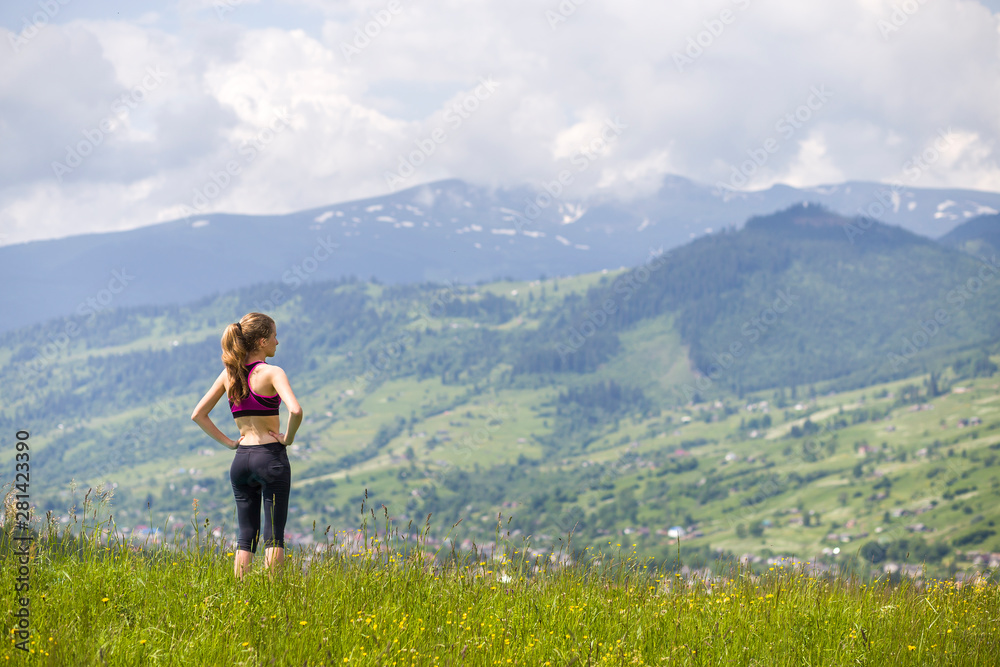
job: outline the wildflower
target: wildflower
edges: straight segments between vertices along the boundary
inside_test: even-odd
[[[103,597],[105,598],[102,598],[101,602],[106,603],[110,600],[109,599],[108,597]]]
[[[911,651],[915,650],[916,648],[916,646],[912,645],[908,645],[908,650]]]

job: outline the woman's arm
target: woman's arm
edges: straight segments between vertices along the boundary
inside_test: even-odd
[[[289,410],[288,422],[284,433],[268,432],[284,445],[288,446],[293,443],[294,436],[303,418],[303,411],[296,398],[285,373],[280,367],[270,366],[271,375],[270,380],[276,391]]]
[[[209,436],[228,448],[235,449],[239,443],[226,436],[212,421],[209,414],[222,396],[226,393],[225,378],[227,371],[223,370],[210,389],[202,398],[191,415],[191,419],[197,423]]]

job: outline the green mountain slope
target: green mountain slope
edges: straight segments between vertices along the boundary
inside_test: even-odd
[[[960,250],[976,257],[992,258],[1000,252],[1000,215],[982,215],[967,221],[939,239],[940,243]]]
[[[215,526],[233,527],[233,504],[227,476],[231,456],[187,419],[218,370],[220,328],[252,309],[269,311],[279,323],[278,364],[287,370],[307,415],[290,453],[294,479],[289,531],[301,542],[331,524],[341,530],[358,525],[361,502],[422,525],[430,512],[432,535],[462,540],[491,541],[500,512],[505,530],[551,546],[572,529],[579,545],[630,539],[646,552],[666,558],[676,545],[669,527],[683,527],[688,555],[708,560],[715,549],[814,556],[888,536],[883,559],[905,539],[945,545],[934,562],[958,563],[955,547],[1000,550],[995,528],[1000,414],[995,414],[999,279],[985,275],[973,293],[967,281],[984,266],[972,258],[898,229],[838,218],[813,207],[749,222],[744,230],[709,236],[631,270],[521,283],[389,286],[349,281],[305,284],[274,304],[275,285],[262,285],[176,307],[119,309],[10,332],[0,337],[0,384],[5,390],[0,427],[32,432],[32,499],[38,510],[64,512],[71,502],[70,479],[86,488],[104,479],[115,483],[117,525],[184,527],[194,497]],[[224,404],[211,415],[225,431],[236,432]],[[949,317],[921,339],[917,334],[944,309]],[[926,532],[907,531],[918,512]],[[960,305],[954,297],[963,284],[968,292]]]
[[[607,329],[620,330],[665,312],[676,312],[679,331],[697,369],[715,383],[735,392],[837,379],[839,387],[848,388],[908,375],[932,367],[930,360],[943,354],[971,352],[980,347],[995,350],[996,334],[1000,329],[1000,266],[978,261],[900,229],[863,221],[844,219],[815,206],[794,208],[773,216],[749,220],[744,231],[710,235],[670,254],[660,268],[650,271],[644,284],[630,293],[617,286],[592,291],[568,318],[583,323],[617,292],[625,291]],[[556,313],[549,327],[557,331],[568,315]]]

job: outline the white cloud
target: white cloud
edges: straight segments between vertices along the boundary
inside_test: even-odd
[[[18,51],[0,49],[0,227],[7,242],[142,225],[176,216],[233,159],[241,169],[204,210],[283,212],[388,192],[386,176],[440,128],[447,133],[404,185],[453,176],[488,184],[512,185],[553,179],[612,117],[629,124],[573,181],[573,197],[606,191],[627,194],[650,190],[669,172],[709,183],[723,180],[771,137],[779,146],[747,186],[761,187],[778,181],[807,186],[842,179],[891,180],[946,127],[957,139],[916,183],[1000,190],[996,137],[1000,135],[1000,80],[995,65],[1000,49],[1000,19],[977,2],[926,3],[887,35],[878,22],[893,19],[889,0],[714,0],[708,4],[589,0],[552,28],[544,12],[559,9],[558,1],[399,0],[400,10],[385,21],[388,1],[324,3],[307,0],[239,4],[220,22],[205,0],[184,0],[183,6],[128,22],[96,17],[51,23]],[[110,114],[121,124],[60,184],[53,175],[52,165]],[[139,86],[151,66],[167,72],[161,83],[125,114],[113,113],[113,103]],[[493,77],[500,86],[456,125],[454,107],[474,93],[482,77]],[[240,152],[282,112],[292,121],[248,161]],[[802,108],[818,85],[833,93],[789,134],[779,123]],[[384,19],[362,50],[347,59],[342,48],[379,15]],[[288,28],[277,15],[297,4],[290,16],[323,16],[316,23]],[[674,54],[686,54],[691,41],[704,46],[680,72]],[[273,15],[273,27],[259,25]]]
[[[825,137],[820,133],[814,133],[798,143],[798,150],[794,162],[790,164],[785,174],[774,180],[797,187],[801,187],[825,183],[832,183],[845,180],[844,175],[831,161]]]

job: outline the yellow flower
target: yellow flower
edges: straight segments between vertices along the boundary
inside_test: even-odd
[[[148,641],[144,639],[139,641],[140,644],[144,644]]]
[[[109,598],[107,597],[103,597],[101,601],[104,603],[107,603],[109,600]]]
[[[908,650],[912,651],[916,649],[916,646],[912,645],[908,645]]]
[[[305,621],[300,621],[300,625],[303,626],[304,626],[308,623]]]

